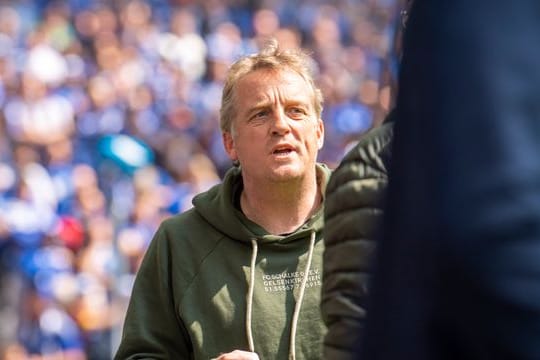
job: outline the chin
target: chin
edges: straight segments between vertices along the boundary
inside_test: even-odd
[[[270,176],[271,179],[276,181],[283,182],[300,178],[305,174],[304,170],[295,166],[285,166],[287,167],[282,167],[275,169]]]

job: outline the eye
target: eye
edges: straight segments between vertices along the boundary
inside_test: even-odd
[[[292,107],[290,108],[289,108],[288,112],[293,119],[298,119],[304,117],[306,114],[306,110],[300,107]]]
[[[265,117],[269,115],[269,110],[265,110],[260,110],[254,113],[251,117],[251,119],[260,119]]]
[[[268,110],[264,110],[257,112],[254,116],[255,118],[259,118],[267,116],[269,112]]]
[[[256,125],[261,125],[265,123],[270,115],[271,115],[271,111],[267,109],[258,109],[251,114],[248,119],[248,122],[253,125],[258,126]]]

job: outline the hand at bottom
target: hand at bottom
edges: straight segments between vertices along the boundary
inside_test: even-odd
[[[234,351],[227,353],[222,354],[213,360],[259,360],[259,358],[257,354],[253,352],[244,351],[238,350],[234,350]]]

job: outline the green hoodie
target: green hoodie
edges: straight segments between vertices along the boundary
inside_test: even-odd
[[[323,242],[321,236],[323,221],[323,207],[302,226],[294,232],[285,236],[270,235],[262,228],[249,220],[233,204],[242,188],[241,171],[233,167],[225,176],[223,183],[193,198],[194,208],[163,222],[151,243],[138,272],[126,317],[122,341],[114,359],[209,359],[233,350],[254,350],[262,360],[291,358],[311,360],[320,359],[325,328],[320,313],[320,291],[322,267]],[[331,171],[323,165],[316,165],[323,191]],[[312,260],[305,278],[310,255]]]

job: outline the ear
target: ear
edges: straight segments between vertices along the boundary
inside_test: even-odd
[[[238,156],[235,147],[235,145],[233,137],[231,133],[224,131],[226,132],[222,132],[222,137],[225,150],[229,157],[232,161],[236,161],[238,160]]]
[[[324,128],[324,124],[322,120],[323,119],[318,119],[316,132],[317,138],[318,149],[320,150],[323,147],[324,143],[324,136],[325,132]]]

